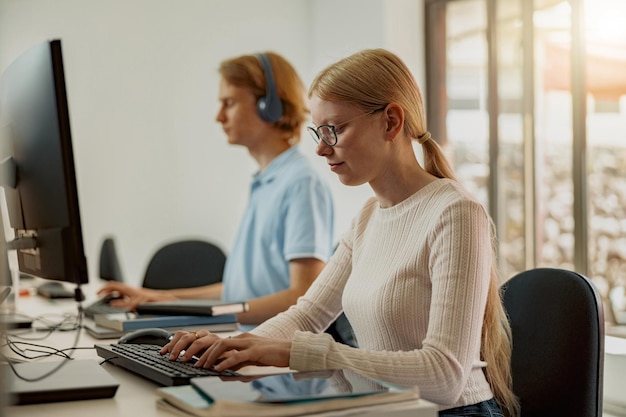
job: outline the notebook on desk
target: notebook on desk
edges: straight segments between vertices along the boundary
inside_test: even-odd
[[[114,396],[119,385],[115,379],[94,360],[67,360],[57,371],[37,381],[25,381],[14,374],[6,363],[1,366],[8,387],[9,403],[13,405],[33,404],[105,398],[110,398]],[[59,361],[54,362],[35,362],[14,364],[16,372],[23,377],[30,379],[41,377],[58,365]]]
[[[216,316],[162,315],[152,315],[129,313],[118,314],[96,315],[93,320],[96,325],[124,332],[154,327],[165,328],[179,328],[189,326],[200,326],[214,332],[233,331],[238,329],[238,323],[236,314],[228,314]]]
[[[125,332],[118,330],[111,329],[106,327],[100,326],[96,324],[92,320],[87,319],[83,324],[85,331],[92,337],[96,339],[118,339],[123,336]]]
[[[199,417],[288,417],[301,415],[417,400],[420,392],[417,387],[401,388],[382,383],[350,371],[336,371],[290,373],[265,376],[205,377],[190,379],[191,385],[159,388],[156,393],[160,399],[157,404],[161,408],[173,411],[178,409]]]
[[[229,302],[220,300],[208,299],[181,299],[177,300],[151,302],[137,305],[136,311],[141,314],[156,314],[179,315],[201,315],[214,316],[228,314],[233,314],[242,313],[248,311],[248,303],[243,301]]]

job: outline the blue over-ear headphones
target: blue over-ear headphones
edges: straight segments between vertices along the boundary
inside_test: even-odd
[[[274,80],[272,68],[267,55],[263,54],[257,54],[265,75],[266,81],[266,95],[258,99],[257,106],[257,110],[260,117],[265,121],[272,123],[279,121],[283,115],[283,106],[278,94]]]

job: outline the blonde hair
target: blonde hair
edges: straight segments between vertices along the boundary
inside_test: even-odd
[[[316,96],[323,100],[350,103],[360,108],[365,112],[373,111],[392,103],[396,103],[404,109],[405,118],[403,130],[406,136],[421,143],[424,156],[424,170],[437,177],[456,180],[454,172],[438,144],[431,138],[426,126],[425,112],[421,92],[409,69],[399,57],[384,49],[369,49],[358,52],[331,65],[316,76],[309,90],[309,97]],[[481,337],[481,356],[488,364],[484,371],[496,399],[506,415],[513,417],[519,415],[519,403],[512,391],[511,358],[511,331],[509,322],[501,300],[495,245],[492,245],[492,267]],[[495,230],[492,222],[491,234],[495,244]]]
[[[309,111],[307,107],[305,98],[306,88],[293,66],[279,54],[272,52],[264,52],[270,63],[277,92],[283,104],[283,115],[279,121],[274,124],[281,129],[289,133],[291,137],[290,141],[294,143],[299,142],[303,124],[307,119]],[[244,55],[223,61],[220,65],[219,72],[223,79],[230,84],[247,89],[258,99],[266,95],[266,75],[262,65],[257,55]]]

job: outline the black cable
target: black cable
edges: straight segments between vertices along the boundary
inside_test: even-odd
[[[99,365],[102,365],[109,362],[113,363],[111,361],[115,359],[116,359],[120,358],[116,356],[115,357],[111,357],[104,360],[99,363]]]
[[[59,364],[43,374],[37,377],[30,378],[19,374],[13,363],[10,361],[6,361],[15,376],[19,379],[29,382],[34,382],[42,380],[55,373],[63,367],[69,360],[73,360],[72,356],[66,354],[63,350],[54,349],[56,351],[48,355],[58,354],[62,353],[65,357]],[[77,322],[75,327],[76,331],[76,335],[73,346],[64,350],[74,350],[78,349],[78,342],[80,337],[80,333],[82,329],[83,309],[80,301],[77,301],[78,314],[77,317]],[[80,294],[80,289],[78,288],[76,293]],[[8,343],[8,336],[7,341]]]
[[[12,351],[23,358],[31,360],[54,355],[60,355],[66,358],[70,357],[61,350],[42,345],[26,342],[15,342],[7,338],[7,343],[4,345],[9,347]],[[46,353],[45,354],[36,356],[28,356],[24,353],[26,350],[34,352]],[[26,346],[46,349],[48,350],[26,349],[21,349],[20,346]]]
[[[78,329],[78,319],[76,314],[68,313],[61,316],[62,320],[58,322],[50,322],[47,317],[39,316],[33,318],[33,324],[40,322],[42,322],[45,327],[37,327],[35,324],[32,328],[39,333],[45,332],[45,334],[36,336],[32,336],[32,329],[28,329],[21,333],[13,333],[10,335],[14,338],[18,338],[22,340],[32,341],[39,340],[43,340],[50,336],[55,331],[72,331]]]

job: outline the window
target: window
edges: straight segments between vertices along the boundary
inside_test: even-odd
[[[497,226],[502,270],[505,279],[522,270],[540,266],[573,269],[590,277],[607,298],[610,293],[617,309],[625,309],[626,263],[626,75],[626,1],[617,0],[426,0],[427,86],[429,129],[450,157],[460,179],[489,210]]]

